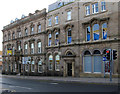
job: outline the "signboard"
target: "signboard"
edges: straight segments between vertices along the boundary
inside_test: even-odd
[[[103,61],[106,61],[107,60],[106,57],[103,57]]]
[[[7,55],[12,55],[12,50],[7,50]]]

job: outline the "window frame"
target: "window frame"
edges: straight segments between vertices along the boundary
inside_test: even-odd
[[[90,28],[90,32],[89,33],[90,33],[90,37],[91,37],[91,27],[89,26],[87,26],[86,29],[86,41],[89,41],[90,41],[90,39],[88,40],[88,31],[87,33],[88,27]]]
[[[72,29],[70,28],[67,30],[67,44],[71,44],[72,42]],[[69,36],[68,32],[69,34],[69,29],[71,32],[71,36]],[[69,43],[68,41],[70,40],[68,38],[71,37],[71,42]]]
[[[51,46],[52,42],[52,34],[50,32],[48,35],[48,46],[50,46]],[[51,34],[51,38],[50,36]],[[51,43],[50,41],[51,39]],[[49,44],[50,44],[51,45],[49,45]]]
[[[90,5],[86,5],[85,8],[86,12],[86,16],[90,15]],[[88,7],[89,7],[89,8],[88,9]],[[89,14],[88,15],[88,13],[89,13]]]
[[[60,60],[60,56],[57,54],[55,57],[55,71],[60,71]],[[59,60],[57,62],[57,55],[59,58]],[[58,65],[57,63],[58,63],[59,63]],[[58,66],[59,68],[57,68]]]
[[[106,11],[106,2],[105,1],[101,1],[101,10],[102,12]]]
[[[67,12],[67,21],[70,21],[72,18],[71,14],[72,16],[72,11],[70,10],[68,11]]]
[[[97,2],[93,4],[92,5],[92,14],[95,14],[99,12],[99,8],[98,5],[99,7],[98,2]],[[97,12],[96,7],[98,10]],[[97,3],[97,6],[96,5]],[[93,9],[94,9],[94,10],[93,11]]]
[[[31,61],[31,71],[34,72],[35,72],[35,61]]]
[[[97,39],[95,40],[94,35],[94,25],[98,25],[99,27],[98,26],[99,30],[98,28],[99,35],[99,39],[98,40],[100,39],[100,30],[99,32],[100,27],[98,23],[94,24],[93,24],[92,28],[93,32],[93,41],[96,41],[97,41]]]
[[[50,18],[48,18],[48,26],[52,26],[52,19]]]
[[[58,16],[59,15],[55,16],[55,24],[58,24]]]
[[[38,43],[38,53],[42,53],[42,44],[40,40]],[[39,47],[39,45],[40,45],[40,46]],[[40,49],[40,50],[39,51],[39,49]]]
[[[103,25],[106,24],[106,28],[108,31],[108,26],[107,22],[103,22],[105,23],[102,23],[102,39],[105,40],[108,38],[104,39],[103,32]],[[107,32],[107,31],[106,30],[106,32]]]
[[[39,34],[42,30],[41,29],[41,24],[39,24],[38,27],[38,32]]]
[[[31,54],[34,54],[34,50],[35,46],[34,48],[34,43],[31,43]]]
[[[42,73],[43,71],[42,65],[42,61],[40,60],[39,59],[38,66],[38,73]],[[41,67],[41,72],[40,70]],[[41,62],[41,63],[40,64],[40,62]]]

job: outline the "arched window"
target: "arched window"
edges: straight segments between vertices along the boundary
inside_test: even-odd
[[[92,58],[91,54],[88,50],[84,52],[84,58],[83,56],[84,62],[84,72],[89,73],[93,72],[92,71]]]
[[[88,51],[86,51],[85,50],[84,55],[90,55],[92,54]]]
[[[99,24],[94,24],[93,27],[93,39],[95,40],[99,40]]]
[[[68,56],[72,56],[73,55],[72,52],[69,51],[65,54]]]
[[[72,39],[71,28],[69,28],[67,34],[67,42],[69,45],[72,41]]]
[[[99,50],[95,50],[93,54],[101,54]]]
[[[59,41],[58,37],[59,33],[57,31],[55,34],[55,45],[58,45]]]
[[[49,65],[49,70],[52,70],[53,68],[53,56],[51,54],[49,57],[49,60],[48,64],[49,62],[48,67]]]
[[[31,43],[31,54],[34,54],[34,43]]]
[[[31,34],[34,34],[34,26],[32,26],[31,29]]]
[[[102,35],[103,39],[107,39],[107,23],[103,23],[102,26]]]
[[[52,38],[51,32],[48,36],[48,46],[51,46]]]
[[[95,50],[93,54],[94,66],[94,72],[96,72],[99,73],[97,72],[101,73],[102,71],[102,58],[101,54],[99,50]]]
[[[57,55],[55,57],[55,69],[56,71],[60,71],[60,57],[61,56]]]
[[[25,48],[24,53],[27,54],[28,44],[25,44]]]
[[[42,67],[42,63],[41,59],[38,63],[38,72],[41,73],[42,73],[43,69]]]

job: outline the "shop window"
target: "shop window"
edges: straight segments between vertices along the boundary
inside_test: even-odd
[[[95,40],[99,40],[99,24],[94,24],[93,29],[93,39]]]
[[[55,34],[55,45],[58,45],[59,41],[58,37],[59,35],[59,33],[57,31]]]
[[[60,56],[58,55],[56,55],[55,60],[55,69],[56,71],[60,71]]]
[[[68,29],[67,36],[67,42],[69,45],[72,41],[72,38],[71,29]]]
[[[88,26],[87,29],[87,35],[86,38],[87,36],[87,41],[90,41],[90,26]]]
[[[48,67],[49,65],[49,70],[52,70],[53,68],[53,56],[51,54],[49,57],[49,60],[48,64],[49,62]]]
[[[102,24],[102,33],[103,39],[107,39],[107,23],[103,23],[105,24]]]
[[[48,40],[48,46],[51,46],[52,39],[52,35],[50,34],[49,33]]]

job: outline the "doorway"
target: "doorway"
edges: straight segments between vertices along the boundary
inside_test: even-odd
[[[68,68],[67,72],[68,76],[72,76],[72,63],[68,63],[67,66],[67,70]]]

